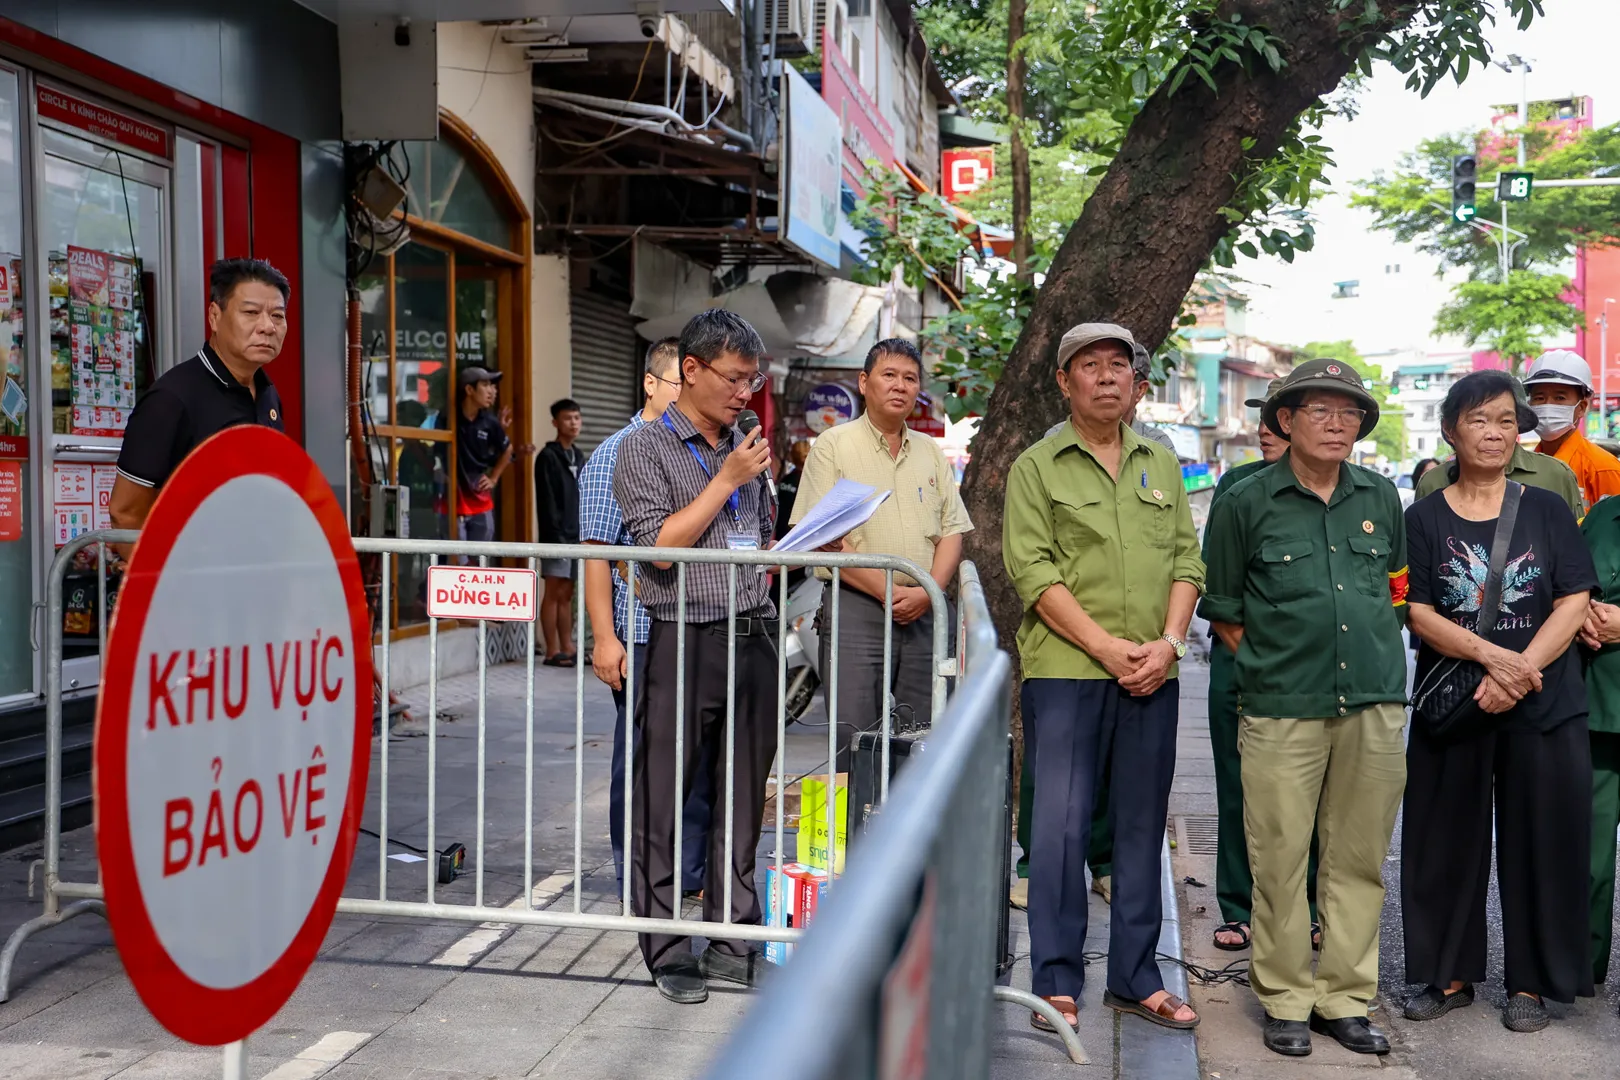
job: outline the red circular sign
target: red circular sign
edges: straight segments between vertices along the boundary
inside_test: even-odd
[[[184,461],[161,490],[130,561],[110,630],[95,729],[96,832],[109,921],[128,974],[145,1005],[169,1031],[193,1043],[215,1045],[242,1039],[267,1021],[291,996],[318,952],[349,871],[365,799],[373,710],[370,622],[358,563],[338,501],[312,460],[289,438],[265,427],[239,426],[213,436]]]

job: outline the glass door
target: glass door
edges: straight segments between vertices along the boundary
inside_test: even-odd
[[[44,340],[49,351],[49,470],[45,477],[46,519],[55,549],[89,530],[110,527],[107,512],[123,431],[138,396],[174,358],[169,207],[170,169],[138,153],[40,123],[36,196],[39,264],[48,296]],[[96,552],[89,548],[76,558],[64,581],[64,687],[72,691],[99,682],[101,612]],[[121,567],[108,565],[107,612],[116,600]]]
[[[38,443],[32,439],[32,413],[46,401],[37,365],[30,364],[25,331],[27,305],[22,274],[24,242],[22,135],[26,122],[21,109],[20,77],[15,70],[0,68],[0,703],[31,697],[35,690],[34,649],[36,586],[35,568],[39,560],[35,464],[39,459]]]

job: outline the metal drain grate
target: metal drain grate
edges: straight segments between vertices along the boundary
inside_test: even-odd
[[[1178,815],[1175,819],[1175,833],[1179,848],[1183,853],[1198,855],[1213,855],[1217,854],[1218,818],[1213,815]]]

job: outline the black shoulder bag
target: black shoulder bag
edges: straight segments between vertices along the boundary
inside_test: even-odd
[[[1498,718],[1480,708],[1474,697],[1486,673],[1482,665],[1471,660],[1443,657],[1428,673],[1414,692],[1412,706],[1413,721],[1431,740],[1442,743],[1452,743],[1486,732]],[[1495,531],[1476,634],[1487,640],[1497,620],[1508,549],[1519,507],[1522,485],[1508,480]]]

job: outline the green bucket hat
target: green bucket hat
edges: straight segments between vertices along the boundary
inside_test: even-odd
[[[1283,438],[1288,438],[1277,421],[1277,414],[1284,398],[1310,391],[1330,392],[1350,396],[1367,412],[1356,438],[1358,442],[1366,438],[1378,423],[1379,405],[1369,392],[1360,376],[1349,364],[1330,358],[1310,360],[1298,366],[1279,383],[1273,383],[1262,409],[1262,422]]]

